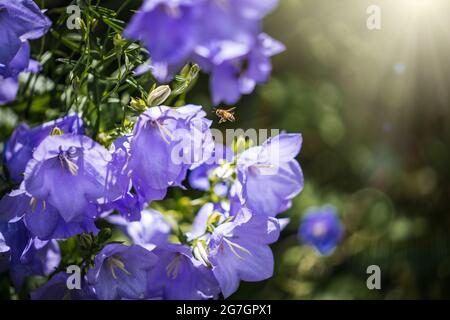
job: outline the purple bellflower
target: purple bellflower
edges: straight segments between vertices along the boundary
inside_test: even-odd
[[[40,38],[47,32],[51,25],[50,21],[41,11],[34,1],[30,0],[0,0],[0,65],[8,65],[20,49],[22,45],[23,41]]]
[[[188,105],[176,109],[163,106],[150,108],[140,116],[135,128],[133,137],[131,141],[130,160],[128,165],[131,172],[133,187],[145,202],[163,199],[169,187],[180,186],[186,176],[188,169],[196,167],[211,156],[214,146],[212,136],[209,129],[211,122],[205,119],[205,114],[200,106]]]
[[[4,162],[8,170],[10,177],[13,182],[18,184],[22,181],[26,166],[28,162],[32,157],[33,152],[45,138],[51,134],[56,127],[67,135],[72,134],[78,134],[82,135],[84,131],[82,119],[76,114],[73,114],[68,116],[46,123],[34,128],[30,128],[25,124],[19,124],[14,131],[10,138],[6,143],[4,153]]]
[[[283,46],[269,37],[261,33],[261,20],[278,5],[278,0],[223,0],[219,1],[199,0],[147,0],[133,18],[124,33],[126,38],[134,40],[140,40],[148,50],[151,57],[151,66],[141,66],[136,72],[140,73],[150,70],[159,81],[166,82],[172,78],[175,72],[188,62],[197,62],[205,72],[212,73],[211,88],[215,104],[221,101],[232,103],[237,101],[241,94],[247,94],[252,91],[256,83],[266,82],[271,70],[270,57],[282,51]],[[248,69],[244,67],[248,63]]]
[[[312,208],[308,210],[299,229],[299,238],[302,242],[315,248],[321,255],[328,255],[332,253],[342,238],[343,234],[343,227],[339,219],[335,208],[330,206],[326,206],[319,208]]]
[[[147,0],[133,17],[130,23],[124,32],[124,36],[129,39],[142,41],[151,54],[153,73],[158,80],[164,82],[169,80],[172,74],[173,69],[181,67],[190,56],[196,42],[196,25],[195,21],[199,19],[199,4],[204,0]]]
[[[284,133],[269,139],[261,146],[251,148],[243,152],[240,156],[237,163],[238,173],[239,194],[242,204],[251,210],[254,214],[261,215],[274,216],[288,209],[291,205],[291,200],[302,191],[304,183],[303,176],[299,163],[294,159],[300,151],[303,137],[299,134],[284,134]]]
[[[141,212],[143,209],[143,204],[139,196],[131,192],[132,188],[131,173],[128,167],[128,163],[130,156],[130,136],[124,136],[115,140],[111,146],[110,151],[112,155],[112,160],[108,166],[107,192],[104,200],[105,202],[102,206],[103,211],[106,212],[113,210],[117,210],[127,221],[139,221],[141,218]]]
[[[56,241],[42,241],[34,237],[32,237],[22,221],[12,223],[8,223],[0,222],[0,238],[4,238],[3,250],[7,254],[0,253],[0,265],[4,269],[9,268],[10,275],[14,286],[19,291],[24,281],[27,276],[48,275],[56,269],[60,262],[60,252],[59,247]]]
[[[95,258],[95,263],[93,268],[89,270],[87,275],[89,284],[94,288],[97,298],[101,300],[134,299],[143,299],[147,298],[148,273],[155,265],[158,259],[154,254],[140,246],[134,245],[129,247],[121,244],[108,244]]]
[[[212,67],[212,75],[210,79],[210,85],[212,93],[213,103],[216,105],[222,102],[229,104],[233,104],[237,102],[243,94],[249,94],[253,92],[257,84],[265,83],[269,78],[272,70],[271,57],[284,51],[285,47],[280,43],[266,34],[259,34],[257,44],[247,53],[234,57]]]
[[[96,208],[92,204],[86,211],[77,221],[66,222],[56,208],[44,201],[33,198],[22,189],[18,189],[4,196],[0,201],[0,221],[7,222],[15,222],[22,219],[32,236],[39,238],[40,240],[65,239],[84,232],[97,234],[98,230],[94,223],[95,212]]]
[[[19,50],[12,60],[10,61],[8,65],[0,65],[0,105],[8,103],[13,101],[16,97],[18,91],[19,85],[18,75],[23,72],[35,73],[39,72],[41,67],[39,63],[35,61],[30,59],[30,47],[28,42],[23,42]]]
[[[41,143],[33,153],[33,157],[29,162],[26,169],[24,183],[24,189],[37,201],[44,201],[43,208],[48,204],[56,209],[65,222],[80,221],[92,205],[96,205],[100,199],[104,198],[107,187],[107,177],[108,165],[112,158],[110,153],[103,147],[86,136],[76,135],[62,135],[60,136],[49,136]]]
[[[159,297],[165,300],[191,300],[212,299],[217,297],[220,291],[218,284],[211,270],[203,265],[201,262],[193,258],[190,248],[183,245],[173,244],[167,244],[152,251],[159,259],[157,265],[149,272],[148,283],[148,292],[150,297]]]
[[[30,49],[27,40],[36,39],[42,36],[47,32],[51,25],[50,20],[42,13],[37,5],[31,0],[0,0],[0,105],[13,101],[15,99],[18,89],[18,75],[22,72],[38,72],[40,67],[36,61],[30,60]]]
[[[225,298],[229,297],[233,293],[238,289],[240,281],[261,281],[269,278],[273,275],[274,261],[273,255],[269,245],[278,240],[280,232],[280,226],[277,219],[261,215],[252,215],[249,210],[242,208],[234,217],[231,221],[223,223],[216,228],[212,234],[209,245],[209,260],[211,264],[214,275],[219,283],[220,287]]]

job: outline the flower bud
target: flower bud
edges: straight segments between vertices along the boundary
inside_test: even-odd
[[[199,71],[200,73],[200,69],[199,65],[195,64],[194,63],[190,69],[189,76],[190,74],[190,79],[191,81],[198,77]]]
[[[141,99],[139,99],[131,98],[131,101],[129,107],[135,111],[139,112],[143,112],[147,109],[147,105],[145,101]]]
[[[167,85],[163,85],[158,87],[151,91],[148,97],[147,101],[147,105],[150,107],[158,106],[162,104],[167,100],[171,93],[171,88]]]
[[[90,250],[90,247],[91,249],[93,243],[93,239],[91,234],[84,233],[78,236],[80,247],[81,248],[84,250]]]

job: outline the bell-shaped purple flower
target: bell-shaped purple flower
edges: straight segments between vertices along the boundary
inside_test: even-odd
[[[18,77],[23,72],[36,73],[40,71],[41,65],[36,61],[30,59],[30,47],[28,42],[24,41],[14,57],[7,65],[0,64],[0,105],[8,103],[13,101],[16,97],[18,90],[19,86],[19,82]]]
[[[58,128],[67,135],[74,134],[84,134],[83,121],[76,113],[68,116],[46,123],[34,128],[30,128],[25,124],[19,124],[5,145],[4,154],[4,162],[8,170],[9,175],[12,181],[17,184],[22,181],[27,163],[32,157],[33,152],[45,138],[51,134],[55,128]]]
[[[299,163],[294,159],[300,152],[302,142],[302,138],[300,134],[284,134],[268,139],[263,145],[251,148],[242,153],[237,161],[239,194],[242,204],[249,208],[256,215],[261,215],[274,216],[288,209],[291,205],[291,200],[302,191],[304,184],[303,175]]]
[[[42,241],[36,238],[32,237],[22,221],[12,223],[8,223],[0,222],[0,232],[1,236],[4,240],[3,249],[4,253],[0,253],[0,265],[3,269],[8,268],[14,287],[18,290],[21,288],[24,280],[27,276],[47,275],[53,272],[59,264],[60,260],[60,252],[59,247],[56,241]]]
[[[332,253],[342,238],[343,234],[343,227],[340,221],[335,208],[330,206],[326,206],[319,208],[312,208],[308,210],[300,226],[298,235],[301,241],[306,244],[314,247],[317,251],[323,255],[327,255]]]
[[[66,222],[56,208],[45,201],[34,199],[22,189],[18,189],[4,196],[0,201],[0,221],[7,222],[15,222],[22,219],[32,236],[39,238],[40,240],[65,239],[84,232],[97,234],[98,230],[93,222],[97,214],[95,206],[91,205],[81,217],[77,221]]]
[[[212,93],[213,103],[216,105],[222,102],[229,104],[233,104],[237,102],[243,94],[249,94],[253,92],[257,84],[265,83],[269,78],[272,70],[271,57],[284,51],[285,47],[280,43],[266,34],[260,34],[254,47],[248,52],[223,61],[222,63],[215,65],[212,69],[212,75],[210,79],[210,85]]]
[[[189,300],[212,299],[218,296],[220,290],[217,282],[211,270],[203,265],[193,257],[190,248],[183,245],[171,244],[165,246],[159,247],[152,251],[159,259],[155,267],[149,272],[148,283],[148,293],[150,297],[159,297],[165,300]]]
[[[21,72],[40,72],[40,65],[35,61],[30,59],[30,48],[27,40],[36,39],[42,36],[47,32],[51,25],[50,20],[43,14],[33,0],[0,0],[0,105],[11,102],[15,99],[19,86],[18,77]]]
[[[224,1],[204,1],[201,6],[202,10],[201,21],[196,22],[199,29],[196,45],[194,49],[194,60],[201,65],[203,69],[209,72],[213,66],[219,65],[226,61],[238,58],[249,53],[257,44],[257,37],[261,29],[261,21],[267,13],[276,6],[278,1],[230,0]]]
[[[211,156],[214,146],[212,136],[209,129],[211,122],[205,118],[205,114],[200,106],[188,105],[176,109],[163,106],[151,108],[141,115],[136,125],[131,142],[130,159],[128,166],[131,172],[133,186],[139,195],[147,202],[163,199],[169,187],[180,186],[186,175],[188,169],[197,166]]]
[[[171,227],[161,213],[155,210],[150,209],[142,211],[140,221],[129,222],[126,218],[116,215],[107,217],[107,221],[117,226],[131,239],[134,244],[140,245],[149,249],[152,247],[162,245],[167,242],[171,232]]]
[[[230,222],[223,223],[216,228],[212,234],[209,245],[209,260],[212,266],[213,272],[220,285],[224,297],[227,298],[238,289],[240,281],[261,281],[269,278],[273,275],[274,260],[269,244],[273,243],[278,240],[280,232],[280,226],[277,219],[260,215],[252,215],[247,209],[242,208],[234,217]]]
[[[55,208],[66,222],[80,221],[91,205],[96,205],[98,201],[104,198],[107,191],[108,165],[112,158],[110,153],[103,147],[86,136],[76,135],[63,135],[59,136],[49,136],[38,146],[27,166],[24,181],[24,190],[37,201],[44,201],[44,208],[47,203]]]
[[[101,300],[134,299],[145,299],[147,296],[148,272],[154,267],[158,259],[154,254],[140,246],[134,245],[129,247],[121,244],[108,244],[95,258],[95,263],[93,268],[89,270],[87,275],[89,284],[94,288],[97,298]]]
[[[47,32],[51,25],[50,21],[41,11],[34,1],[30,0],[0,0],[0,65],[8,65],[20,49],[23,41],[40,38],[42,36]]]
[[[199,3],[204,0],[147,0],[133,17],[130,23],[124,32],[124,36],[129,39],[142,41],[145,47],[149,50],[152,60],[152,64],[158,71],[154,73],[158,80],[164,82],[169,80],[172,72],[168,71],[175,66],[178,68],[182,66],[190,56],[196,42],[197,26],[195,22],[198,21],[200,10]]]
[[[188,62],[198,63],[205,72],[212,73],[211,84],[214,103],[224,102],[235,103],[241,95],[251,93],[256,83],[266,82],[271,70],[270,57],[285,49],[282,45],[261,32],[261,20],[278,5],[278,0],[223,0],[219,1],[195,0],[147,0],[133,18],[124,33],[125,37],[134,40],[141,40],[149,51],[152,63],[138,68],[137,72],[141,73],[151,70],[156,78],[160,81],[165,82],[171,79],[175,72]]]

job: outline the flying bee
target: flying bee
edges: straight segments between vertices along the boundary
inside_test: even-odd
[[[215,112],[216,116],[221,120],[219,120],[219,124],[227,121],[232,122],[236,121],[235,120],[234,110],[237,108],[235,107],[225,110],[223,109],[216,109]]]

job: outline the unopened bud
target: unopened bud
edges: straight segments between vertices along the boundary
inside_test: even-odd
[[[150,92],[149,97],[148,95],[147,103],[149,107],[158,106],[162,104],[167,100],[171,93],[171,88],[167,85],[163,85],[156,88]]]
[[[77,17],[75,21],[76,25],[80,27],[83,32],[86,33],[87,31],[87,27],[84,21],[79,17]]]
[[[116,34],[113,39],[113,42],[116,47],[121,47],[125,44],[126,40],[120,35],[122,34]]]
[[[140,112],[142,112],[146,110],[147,109],[147,105],[145,101],[141,99],[139,99],[131,98],[131,101],[129,107],[135,111]]]
[[[91,234],[84,233],[79,236],[79,243],[81,248],[85,250],[89,250],[92,246],[93,242],[93,239]]]
[[[215,225],[219,222],[221,218],[221,214],[219,212],[215,211],[210,215],[207,220],[207,224],[210,225]]]
[[[98,241],[101,243],[103,243],[107,241],[111,238],[112,234],[112,230],[109,228],[104,228],[102,229],[101,229],[98,235]]]
[[[196,78],[197,78],[198,75],[200,71],[200,69],[199,65],[195,64],[194,63],[190,69],[190,79],[191,81]]]

